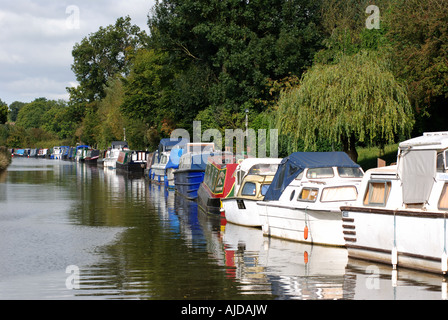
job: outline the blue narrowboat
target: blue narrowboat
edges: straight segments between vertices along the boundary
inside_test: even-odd
[[[178,169],[174,170],[174,180],[176,192],[177,192],[188,199],[196,199],[198,195],[198,190],[204,178],[207,162],[210,155],[213,155],[214,149],[214,143],[190,143],[192,144],[187,144],[186,153],[180,157]]]

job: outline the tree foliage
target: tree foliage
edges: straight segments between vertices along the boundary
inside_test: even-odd
[[[342,142],[346,150],[356,161],[355,141],[363,141],[372,143],[377,139],[393,143],[396,133],[409,134],[413,124],[412,109],[408,99],[405,87],[397,81],[384,60],[372,53],[361,52],[354,55],[342,57],[337,63],[328,65],[316,64],[305,74],[299,87],[285,93],[281,96],[276,116],[276,124],[282,134],[303,140],[306,148],[315,150],[319,137],[324,137],[334,144]],[[298,147],[292,143],[291,148]]]
[[[108,80],[118,74],[127,75],[129,72],[130,58],[138,48],[142,47],[147,40],[146,32],[140,30],[136,25],[132,25],[129,17],[117,19],[116,24],[105,27],[100,27],[98,31],[82,39],[81,43],[76,43],[72,51],[74,62],[72,66],[73,71],[79,84],[78,88],[68,88],[71,95],[81,100],[91,102],[103,98],[105,95],[103,87],[106,85]]]
[[[2,124],[6,122],[7,121],[8,113],[8,105],[5,103],[0,99],[0,124]]]

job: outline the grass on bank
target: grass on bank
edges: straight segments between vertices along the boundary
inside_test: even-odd
[[[382,151],[379,147],[375,147],[359,148],[357,149],[358,155],[358,163],[363,169],[365,171],[371,168],[377,168],[377,159],[379,158],[386,161],[386,165],[391,165],[392,163],[396,163],[397,159],[398,148],[398,144],[392,144],[390,145],[386,145]]]

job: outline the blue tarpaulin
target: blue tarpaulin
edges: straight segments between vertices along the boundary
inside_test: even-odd
[[[264,197],[264,201],[278,200],[286,187],[306,168],[337,167],[356,168],[360,166],[351,160],[345,152],[296,152],[283,159],[280,164],[271,184]]]
[[[159,162],[162,152],[171,151],[176,145],[180,148],[185,147],[188,142],[188,140],[181,138],[171,139],[173,138],[164,138],[160,140],[158,150],[158,154]]]
[[[166,169],[171,168],[177,169],[179,165],[179,161],[184,151],[184,149],[176,147],[177,148],[172,149],[170,153],[170,156],[168,162],[166,166]]]

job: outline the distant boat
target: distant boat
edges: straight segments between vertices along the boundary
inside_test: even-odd
[[[355,163],[343,152],[296,152],[283,159],[263,200],[257,202],[263,233],[268,236],[309,243],[336,246],[345,246],[342,228],[342,216],[340,206],[352,204],[357,198],[359,185],[363,176],[363,172],[359,165]]]
[[[151,170],[154,182],[157,183],[163,184],[165,182],[166,176],[166,166],[168,162],[169,158],[170,152],[162,152],[162,154],[158,157],[158,161],[154,163],[151,167]]]
[[[106,151],[106,155],[103,159],[103,166],[106,168],[116,169],[116,164],[120,151],[127,149],[128,149],[128,145],[126,141],[113,141],[110,148]]]
[[[342,206],[343,234],[349,257],[384,263],[396,268],[402,267],[445,275],[448,271],[447,245],[448,237],[447,223],[448,205],[448,132],[428,132],[420,136],[399,143],[397,164],[368,170],[365,175],[360,190],[360,194],[355,204],[351,206]]]
[[[84,161],[87,165],[88,164],[96,165],[100,155],[100,150],[94,149],[88,149],[85,156]]]
[[[76,147],[76,151],[75,160],[78,162],[84,162],[84,160],[87,154],[87,150],[88,150],[91,148],[87,145],[79,145]]]
[[[167,187],[174,188],[174,177],[173,172],[178,166],[180,156],[183,152],[188,140],[180,138],[178,139],[165,138],[160,141],[158,148],[153,157],[150,166],[149,177],[153,182],[165,184]],[[176,150],[172,158],[170,161],[170,157],[172,150]],[[167,165],[169,170],[167,171]]]
[[[38,152],[37,157],[42,158],[49,157],[49,149],[39,149]]]
[[[235,174],[236,178],[234,195],[222,199],[226,220],[231,223],[252,227],[261,227],[261,222],[259,214],[260,209],[257,205],[257,201],[263,200],[277,170],[278,166],[282,159],[278,158],[249,158],[242,161],[235,170]]]
[[[234,172],[238,165],[235,161],[235,156],[230,152],[225,152],[221,153],[217,153],[209,156],[204,176],[204,179],[199,188],[198,193],[198,205],[203,211],[214,214],[220,214],[222,210],[221,200],[229,196],[233,196],[235,177]]]
[[[51,157],[53,159],[59,160],[62,159],[64,148],[63,146],[56,146],[54,147],[53,148],[53,153]]]
[[[186,147],[186,152],[180,157],[179,166],[174,172],[175,190],[181,195],[189,199],[196,199],[199,187],[204,178],[205,171],[208,158],[214,151],[214,143],[188,143]]]
[[[147,158],[148,152],[146,151],[136,151],[126,150],[122,149],[119,154],[116,163],[116,168],[120,170],[137,174],[143,174],[146,167]]]

